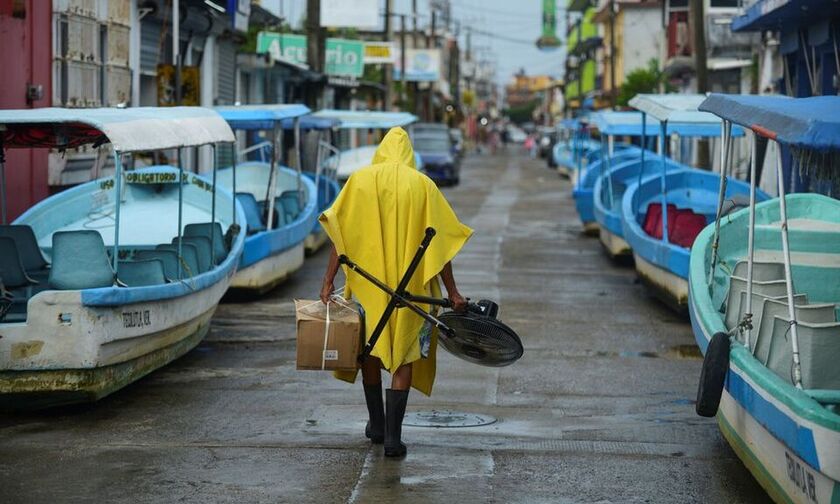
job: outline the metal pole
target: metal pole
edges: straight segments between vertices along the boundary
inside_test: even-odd
[[[642,132],[642,140],[641,142],[642,146],[640,162],[641,164],[637,184],[636,195],[637,205],[636,205],[638,213],[640,210],[640,190],[645,168],[645,156],[647,144],[646,133],[646,121],[647,113],[642,112],[641,118]]]
[[[267,214],[266,221],[266,229],[270,231],[273,227],[274,202],[276,189],[275,185],[276,179],[277,163],[279,155],[278,152],[282,147],[282,141],[280,141],[280,134],[278,131],[279,128],[275,125],[272,131],[272,137],[273,143],[268,184],[266,198],[265,197]]]
[[[215,244],[216,200],[217,174],[218,161],[217,163],[217,152],[215,144],[211,144],[213,155],[212,195],[211,214],[211,244]],[[215,247],[211,245],[211,264],[215,265]],[[180,247],[180,240],[179,245]]]
[[[608,139],[608,146],[607,169],[607,173],[606,177],[607,179],[608,199],[611,209],[615,208],[614,207],[614,197],[612,181],[611,166],[611,161],[614,151],[614,136],[609,134]]]
[[[2,219],[2,225],[7,225],[7,195],[5,169],[5,159],[4,138],[1,132],[5,131],[5,127],[0,124],[0,216]]]
[[[302,174],[300,135],[300,117],[294,117],[294,131],[293,129],[294,142],[295,160],[297,172],[297,190],[299,207],[302,207],[304,203],[302,192],[302,184],[301,180]]]
[[[745,339],[745,345],[749,350],[751,347],[751,328],[752,306],[753,271],[754,253],[755,210],[756,198],[756,187],[755,176],[757,160],[757,136],[753,133],[751,145],[750,176],[750,191],[748,237],[748,253],[747,286],[745,316],[748,321]]]
[[[233,198],[232,205],[232,223],[235,224],[237,223],[236,200],[236,177],[237,157],[238,156],[234,155],[232,161],[232,194]],[[235,143],[231,145],[233,145],[235,150]]]
[[[665,140],[667,128],[667,121],[661,121],[660,126],[660,140],[661,162],[661,168],[660,185],[662,200],[662,239],[667,245],[668,241],[668,223],[667,204],[666,181],[666,158],[664,154],[665,150]]]
[[[122,164],[120,154],[116,151],[114,152],[115,172],[115,224],[114,239],[112,263],[112,267],[114,271],[114,275],[118,276],[119,252],[119,241],[120,221],[121,199],[122,173]]]
[[[180,146],[177,150],[177,160],[179,172],[178,181],[179,198],[178,211],[178,262],[177,274],[178,280],[182,280],[182,269],[181,265],[182,251],[182,238],[183,216],[183,177],[184,173],[182,164],[181,153],[181,149]],[[211,237],[211,250],[213,243]]]
[[[776,151],[776,162],[781,223],[781,233],[786,285],[786,292],[790,325],[793,366],[793,381],[795,386],[800,389],[802,388],[801,364],[800,360],[798,334],[794,300],[794,296],[790,249],[788,231],[788,224],[784,183],[784,177],[782,167],[782,152],[779,144],[777,142]],[[754,172],[751,176],[751,187],[755,186]]]
[[[400,36],[401,52],[400,61],[401,65],[400,82],[400,108],[405,109],[406,91],[406,15],[400,15],[401,28]]]
[[[720,229],[720,223],[722,216],[722,212],[727,184],[727,170],[730,157],[731,139],[731,122],[724,120],[722,123],[721,134],[722,138],[721,153],[721,162],[719,191],[715,225],[715,229],[712,250],[711,264],[707,283],[711,286],[718,256],[718,252]]]
[[[175,104],[180,106],[181,98],[181,69],[180,46],[180,11],[179,0],[173,0],[173,14],[172,23],[173,37],[172,44],[173,64],[175,71]]]

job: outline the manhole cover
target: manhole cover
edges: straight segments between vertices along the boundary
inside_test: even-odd
[[[446,428],[469,427],[483,426],[495,423],[497,419],[491,416],[478,414],[445,410],[441,411],[432,410],[434,411],[423,411],[406,414],[403,423],[404,425],[420,427]]]

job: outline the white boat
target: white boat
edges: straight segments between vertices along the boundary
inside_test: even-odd
[[[347,142],[351,147],[341,150],[339,159],[337,163],[336,177],[341,184],[345,181],[356,171],[371,164],[375,151],[379,144],[375,141],[379,139],[392,127],[406,127],[417,121],[417,117],[410,113],[398,112],[362,111],[325,109],[315,112],[312,116],[316,118],[326,118],[339,120],[341,130],[350,132],[354,136]],[[359,130],[372,131],[378,132],[370,145],[360,145],[353,139],[358,136]],[[415,159],[418,169],[422,171],[422,159],[415,151]]]
[[[174,149],[234,141],[233,133],[225,122],[212,110],[190,107],[169,108],[0,110],[0,137],[7,148],[39,146],[62,149],[111,143],[114,153],[115,175],[70,188],[31,207],[10,226],[0,227],[0,276],[13,297],[11,308],[0,323],[0,406],[5,409],[34,408],[98,400],[179,357],[197,345],[208,331],[210,320],[236,269],[245,239],[235,223],[244,217],[228,191],[216,191],[210,180],[175,167],[153,167],[124,173],[124,159],[139,151]]]

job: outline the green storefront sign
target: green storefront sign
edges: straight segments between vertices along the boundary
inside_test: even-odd
[[[557,38],[556,33],[557,24],[556,19],[556,0],[543,0],[542,27],[542,32],[537,41],[537,47],[544,50],[548,50],[555,49],[561,45],[561,41]]]
[[[329,38],[326,41],[325,53],[326,51],[325,72],[328,75],[354,77],[362,77],[364,68],[364,45],[363,41]],[[293,34],[283,34],[271,32],[259,32],[257,39],[257,53],[270,53],[273,57],[286,59],[301,64],[306,64],[307,45],[305,36]]]

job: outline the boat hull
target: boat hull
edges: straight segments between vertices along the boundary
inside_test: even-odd
[[[686,279],[664,268],[658,266],[649,261],[638,253],[633,254],[637,274],[648,289],[661,301],[667,306],[681,315],[687,315],[688,295],[688,283]]]
[[[628,243],[620,236],[614,233],[602,226],[599,226],[599,238],[605,250],[611,258],[628,257],[632,251]]]
[[[306,238],[304,242],[305,252],[306,255],[311,255],[317,252],[322,247],[327,243],[328,237],[325,232],[321,231],[316,231],[309,234]]]
[[[231,289],[258,294],[265,293],[283,282],[303,266],[305,255],[305,247],[303,241],[283,251],[264,258],[237,271],[231,283]]]

